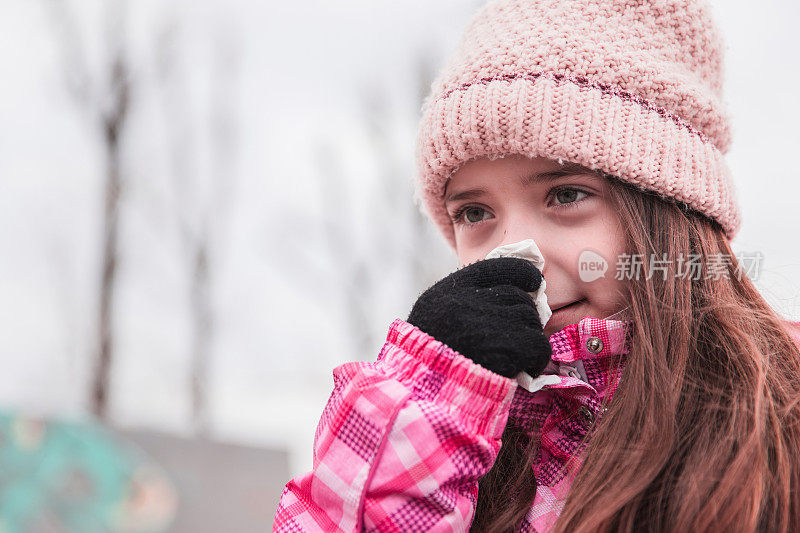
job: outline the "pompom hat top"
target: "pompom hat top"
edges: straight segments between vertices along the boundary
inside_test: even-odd
[[[494,0],[485,5],[470,22],[456,50],[437,77],[423,105],[416,149],[415,199],[455,249],[455,233],[444,203],[445,184],[452,173],[469,160],[483,156],[493,159],[510,153],[573,162],[614,176],[667,199],[677,200],[719,222],[729,239],[733,239],[741,224],[734,185],[724,158],[731,141],[730,122],[722,98],[724,44],[704,1],[694,0]]]

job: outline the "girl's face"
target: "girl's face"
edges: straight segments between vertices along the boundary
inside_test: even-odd
[[[544,330],[547,336],[587,316],[604,318],[627,306],[623,280],[615,280],[618,256],[625,252],[622,227],[609,196],[610,184],[606,178],[592,174],[581,167],[566,173],[565,168],[578,166],[569,163],[562,167],[558,162],[541,157],[533,159],[517,154],[494,160],[479,158],[466,163],[452,175],[445,188],[445,204],[454,224],[458,259],[461,266],[483,259],[495,247],[533,238],[545,259],[543,275],[547,283],[545,292],[553,313]],[[607,267],[605,273],[597,278],[603,259]]]

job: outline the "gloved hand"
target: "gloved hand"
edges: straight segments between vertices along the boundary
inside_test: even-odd
[[[533,378],[539,376],[550,361],[551,347],[543,331],[533,298],[528,293],[538,290],[542,279],[541,272],[529,261],[512,257],[503,257],[478,261],[453,272],[422,293],[414,305],[406,321],[485,368],[506,377],[513,377],[525,369]]]

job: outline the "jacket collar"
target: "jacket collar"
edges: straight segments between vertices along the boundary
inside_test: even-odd
[[[532,393],[544,388],[561,388],[589,384],[598,394],[605,395],[607,387],[616,388],[608,373],[611,356],[620,356],[622,364],[630,348],[628,335],[632,322],[630,308],[626,308],[605,318],[586,317],[575,323],[566,326],[549,337],[552,352],[551,360],[541,375],[535,378],[525,373],[519,374],[516,379],[521,388]]]
[[[574,324],[568,325],[550,336],[549,340],[552,348],[551,361],[570,363],[577,360],[592,359],[629,353],[629,346],[626,341],[626,334],[632,323],[629,306],[622,310],[603,319],[591,317],[585,317]]]
[[[560,467],[585,436],[588,430],[580,425],[579,413],[588,406],[596,417],[602,417],[601,405],[604,399],[611,399],[619,383],[630,347],[627,335],[632,321],[627,313],[616,313],[603,319],[587,317],[554,333],[549,339],[552,349],[551,361],[543,374],[534,378],[523,372],[517,376],[518,386],[511,404],[508,423],[524,429],[532,435],[538,432],[542,448],[542,460],[554,467]],[[552,484],[543,477],[544,485]],[[595,339],[599,339],[602,344],[602,349]],[[544,463],[539,468],[549,469]]]

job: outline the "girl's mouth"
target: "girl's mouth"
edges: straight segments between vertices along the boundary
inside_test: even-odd
[[[552,315],[550,321],[554,326],[556,325],[560,326],[577,321],[573,315],[577,315],[577,308],[587,300],[581,299],[553,310],[552,311]]]
[[[548,336],[569,324],[577,322],[582,317],[579,307],[587,301],[584,298],[552,310],[552,316],[546,325],[545,332]]]
[[[585,299],[581,299],[571,303],[552,310],[553,314],[557,312],[569,309],[578,304],[584,301],[585,301]]]

